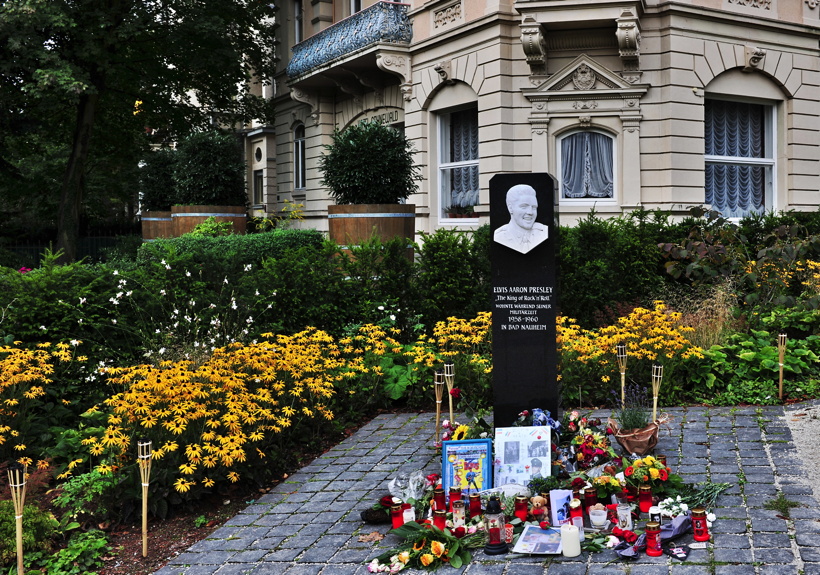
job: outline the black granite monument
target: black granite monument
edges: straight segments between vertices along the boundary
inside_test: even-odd
[[[555,418],[559,418],[560,396],[557,378],[556,317],[558,300],[555,259],[558,230],[554,201],[555,181],[548,173],[498,174],[490,180],[491,259],[493,283],[493,360],[494,420],[497,427],[509,426],[523,409],[541,408],[550,411]]]

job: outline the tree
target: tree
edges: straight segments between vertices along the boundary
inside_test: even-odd
[[[0,127],[16,139],[28,135],[59,148],[49,157],[60,166],[60,192],[57,212],[58,248],[64,249],[67,261],[74,259],[83,194],[93,168],[89,160],[115,137],[119,153],[135,148],[147,126],[171,138],[208,125],[238,126],[256,118],[270,123],[273,111],[270,102],[246,89],[257,78],[271,78],[274,71],[274,5],[253,0],[0,0]],[[25,180],[25,163],[14,140],[0,141],[0,175],[7,183]]]

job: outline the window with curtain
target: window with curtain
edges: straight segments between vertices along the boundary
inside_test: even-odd
[[[264,174],[263,170],[254,170],[253,175],[253,204],[258,205],[263,204],[264,200]]]
[[[772,204],[772,186],[774,162],[772,147],[772,106],[743,102],[707,99],[705,103],[705,201],[725,217],[738,218],[753,214],[763,214]]]
[[[470,216],[473,212],[472,208],[479,203],[479,144],[477,107],[470,108],[440,115],[439,191],[442,217],[456,217],[462,215]]]
[[[567,135],[560,140],[560,176],[561,197],[565,199],[612,199],[614,195],[614,183],[613,138],[600,132],[584,131]]]
[[[294,189],[298,189],[305,188],[306,184],[305,149],[305,130],[304,125],[300,124],[293,129],[294,143],[293,155],[294,181]]]

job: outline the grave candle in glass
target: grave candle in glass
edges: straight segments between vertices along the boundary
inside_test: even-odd
[[[706,517],[706,511],[702,508],[692,509],[690,513],[695,542],[696,541],[708,541],[710,538]]]
[[[642,513],[648,513],[653,504],[652,497],[652,490],[651,486],[642,485],[639,490],[639,508]]]
[[[651,521],[646,524],[645,531],[646,552],[648,556],[658,557],[663,555],[660,536],[660,526],[657,522]]]
[[[452,502],[453,527],[457,527],[465,525],[465,502],[461,499]]]
[[[450,512],[453,512],[453,503],[462,499],[462,491],[460,487],[455,487],[451,486],[449,489],[449,508]]]
[[[591,508],[598,503],[597,491],[595,488],[587,487],[584,492],[584,506],[588,514]]]
[[[396,504],[390,507],[392,527],[394,529],[401,527],[404,523],[402,504]]]
[[[487,541],[484,551],[486,555],[494,555],[508,553],[508,548],[505,539],[505,517],[500,505],[500,502],[497,496],[491,496],[486,509],[484,516],[485,529],[487,534]]]
[[[479,494],[474,493],[469,495],[469,512],[471,518],[481,516],[482,512],[481,502]]]
[[[434,511],[433,522],[434,526],[442,530],[446,529],[446,510],[442,509],[438,509]]]
[[[655,459],[660,462],[663,466],[667,467],[667,456],[663,454],[659,454],[655,456]]]
[[[580,499],[572,499],[570,503],[570,516],[571,524],[578,528],[579,540],[584,540],[584,513]]]
[[[633,529],[631,504],[626,503],[617,504],[617,518],[618,527],[624,530],[631,530]]]
[[[528,502],[527,497],[519,495],[515,497],[514,510],[514,515],[518,518],[523,522],[527,521],[528,509]]]
[[[433,492],[433,507],[434,511],[438,510],[447,511],[446,496],[444,490],[438,485]]]

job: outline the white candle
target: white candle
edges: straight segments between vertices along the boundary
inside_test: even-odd
[[[578,529],[576,526],[569,524],[561,525],[561,538],[563,553],[564,557],[575,557],[581,554],[581,549]]]

